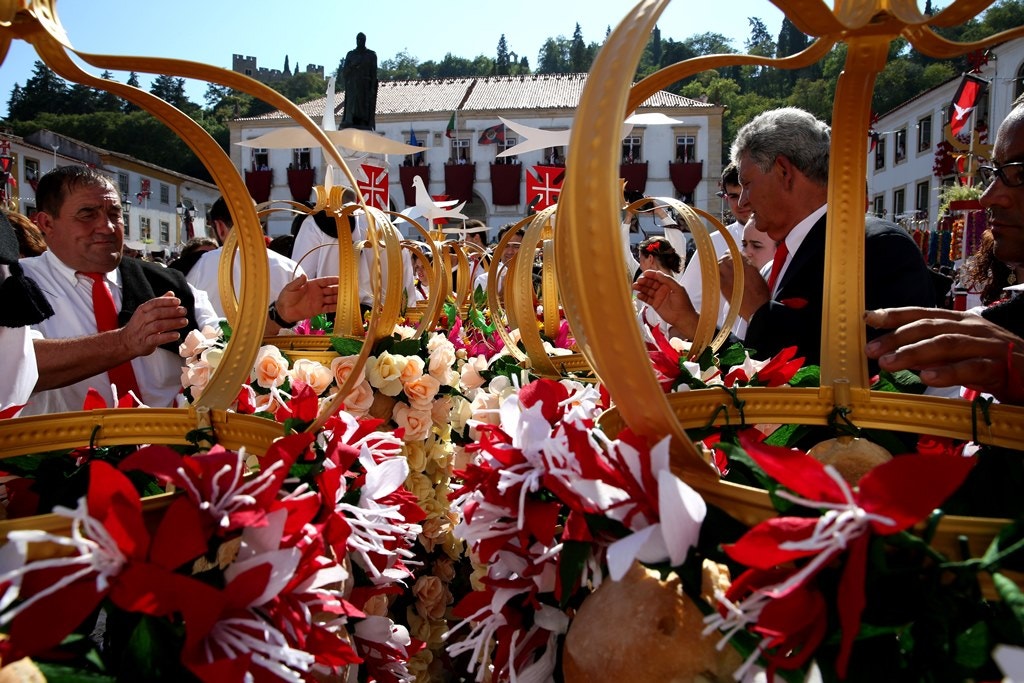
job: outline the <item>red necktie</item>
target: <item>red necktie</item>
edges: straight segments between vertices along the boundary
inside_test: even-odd
[[[93,307],[98,332],[111,331],[119,327],[117,314],[112,296],[105,282],[104,273],[80,273],[93,280],[92,289]],[[107,372],[110,382],[117,386],[117,393],[119,397],[126,396],[131,390],[141,401],[142,397],[133,369],[130,362],[126,362],[109,369]]]
[[[768,281],[769,292],[774,293],[776,283],[780,275],[788,255],[788,249],[784,240],[778,244],[773,260],[773,262]]]

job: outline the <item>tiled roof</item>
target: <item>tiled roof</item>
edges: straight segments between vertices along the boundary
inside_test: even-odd
[[[578,106],[588,74],[543,74],[523,76],[483,77],[398,81],[381,81],[378,89],[376,113],[378,118],[389,116],[459,111],[472,112],[509,112],[519,110],[554,109],[572,109]],[[672,108],[676,107],[697,108],[710,108],[716,106],[660,90],[644,103],[642,107]],[[299,105],[304,112],[315,120],[322,119],[326,96]],[[239,121],[255,121],[285,118],[279,110]],[[344,97],[343,89],[339,88],[336,98],[336,112],[339,116],[343,111]]]

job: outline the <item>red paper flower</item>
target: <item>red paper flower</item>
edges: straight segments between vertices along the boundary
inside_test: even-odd
[[[783,598],[803,586],[822,568],[846,554],[837,602],[843,637],[836,665],[840,677],[845,675],[853,643],[860,626],[860,615],[865,603],[864,584],[868,543],[872,534],[886,535],[903,531],[926,517],[960,486],[975,463],[973,459],[912,454],[900,456],[873,469],[860,480],[857,490],[851,489],[834,469],[801,452],[765,445],[746,432],[740,434],[740,444],[771,478],[795,494],[779,489],[778,495],[801,505],[822,510],[824,514],[820,518],[780,517],[760,523],[745,534],[737,543],[724,548],[731,558],[752,568],[766,570],[803,559],[810,561],[776,585],[760,590],[771,599]]]
[[[12,532],[0,555],[0,572],[4,578],[5,602],[16,596],[24,601],[9,607],[0,618],[0,624],[9,625],[9,638],[0,644],[0,652],[6,661],[37,654],[57,645],[106,598],[122,609],[159,616],[183,613],[186,624],[186,646],[193,645],[209,631],[224,602],[216,589],[173,570],[206,550],[206,540],[196,518],[180,508],[168,508],[152,542],[143,521],[141,501],[130,480],[104,461],[91,462],[88,494],[75,510],[57,507],[54,513],[72,519],[69,538],[36,531]],[[72,555],[26,563],[26,545],[33,542],[51,542],[78,551]]]

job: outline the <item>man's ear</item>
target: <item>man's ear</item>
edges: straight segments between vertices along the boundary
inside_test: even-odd
[[[47,212],[39,211],[32,218],[33,222],[37,225],[44,236],[49,236],[55,229],[53,218]]]
[[[792,189],[795,178],[796,168],[788,158],[782,155],[778,155],[775,160],[775,168],[779,173],[780,179],[785,189]]]

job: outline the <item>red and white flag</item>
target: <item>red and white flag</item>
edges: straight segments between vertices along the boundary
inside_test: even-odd
[[[361,179],[357,180],[357,185],[367,205],[386,211],[389,210],[389,182],[387,169],[362,163],[361,168],[366,180]]]
[[[982,94],[988,83],[983,79],[969,74],[965,74],[951,104],[950,120],[951,132],[953,136],[959,135],[963,130],[980,100]]]
[[[558,202],[564,180],[565,168],[559,167],[538,165],[533,167],[534,173],[526,173],[526,179],[527,197],[528,203],[538,212]],[[534,199],[539,197],[539,201],[534,204]]]

